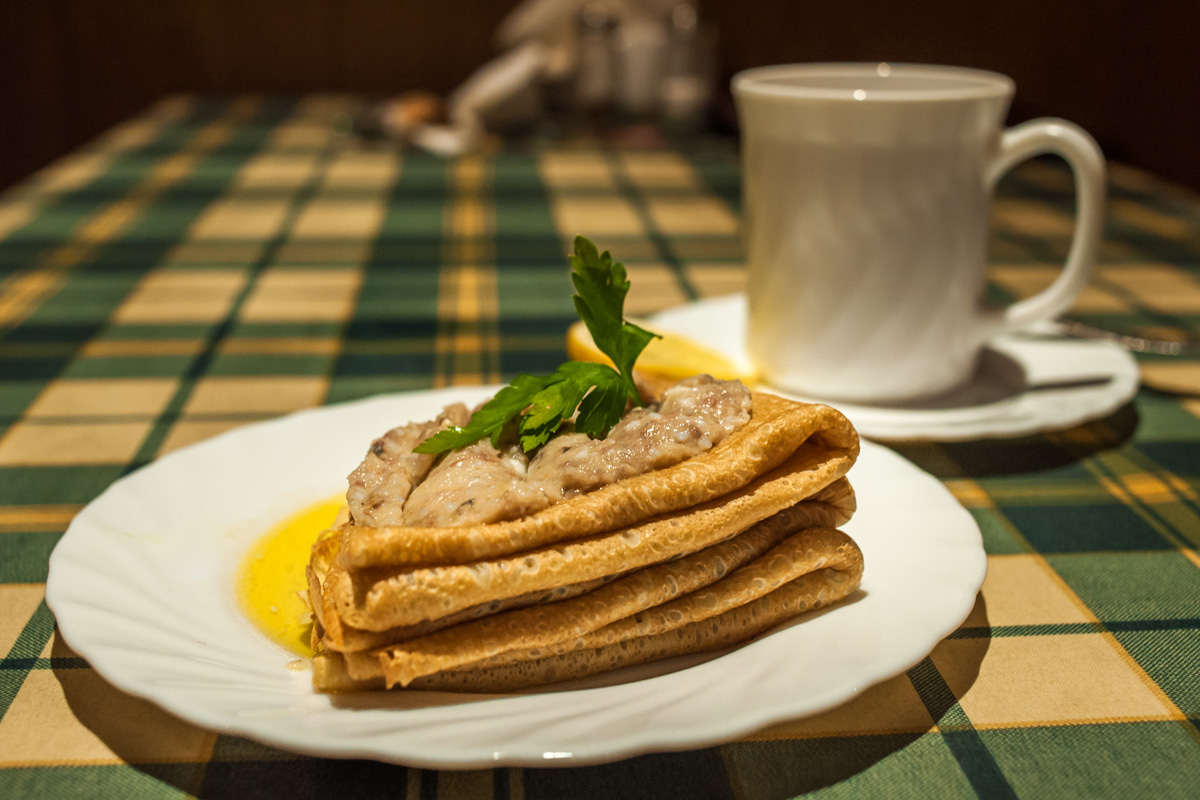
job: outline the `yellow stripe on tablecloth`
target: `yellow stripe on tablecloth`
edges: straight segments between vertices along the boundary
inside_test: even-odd
[[[29,223],[35,216],[37,204],[28,200],[16,200],[0,204],[0,240],[4,239],[9,233]]]
[[[1165,479],[1132,469],[1133,462],[1118,452],[1101,452],[1083,463],[1086,469],[1095,476],[1097,482],[1167,540],[1179,548],[1194,546],[1197,542],[1185,540],[1179,532],[1200,531],[1200,515],[1181,499],[1195,500],[1195,492],[1176,476]]]
[[[277,236],[285,223],[290,207],[290,200],[285,198],[243,196],[231,195],[212,201],[190,226],[188,236],[196,240],[246,240],[251,241],[268,240]]]
[[[173,246],[162,261],[164,266],[204,264],[205,265],[249,265],[258,262],[262,257],[265,247],[262,242],[244,241],[183,241]]]
[[[184,414],[280,414],[320,406],[327,392],[330,379],[326,376],[280,376],[205,376],[198,381],[184,407]]]
[[[644,236],[647,231],[634,205],[626,199],[617,195],[579,196],[560,194],[552,199],[552,212],[558,234],[569,240],[580,234],[586,235],[602,249],[608,249],[605,243],[606,237]],[[620,257],[624,259],[629,257],[624,251]]]
[[[1186,270],[1173,264],[1158,262],[1142,262],[1103,266],[1098,270],[1096,277],[1101,284],[1113,284],[1126,292],[1142,305],[1151,310],[1169,313],[1200,313],[1200,282]]]
[[[1200,395],[1200,363],[1185,361],[1164,361],[1160,362],[1145,362],[1138,364],[1143,383],[1159,391],[1185,395]]]
[[[1002,197],[993,201],[992,218],[999,229],[1019,235],[1041,237],[1068,237],[1072,235],[1075,224],[1074,217],[1064,213],[1048,202],[1037,199]]]
[[[0,657],[7,657],[25,627],[44,599],[45,583],[15,583],[0,585]]]
[[[371,239],[377,236],[382,226],[385,215],[385,198],[381,195],[373,198],[354,197],[347,199],[332,197],[315,197],[302,208],[291,228],[290,235],[296,239]]]
[[[44,270],[38,270],[14,276],[4,284],[0,296],[0,326],[14,324],[22,320],[27,312],[42,298],[61,285],[62,277],[54,271]]]
[[[1062,272],[1062,264],[1013,265],[991,264],[988,270],[988,279],[1020,298],[1029,297],[1049,287]],[[1126,300],[1107,291],[1100,286],[1088,285],[1073,302],[1071,310],[1077,313],[1131,313],[1132,308]]]
[[[623,152],[618,154],[618,162],[630,182],[640,189],[684,189],[699,190],[700,182],[693,167],[681,154],[672,152]]]
[[[0,327],[19,324],[47,296],[58,289],[65,280],[68,271],[91,256],[94,246],[115,237],[145,210],[158,194],[188,174],[204,154],[227,141],[235,127],[254,111],[258,104],[243,99],[232,104],[224,116],[199,130],[183,150],[170,156],[152,169],[150,173],[123,198],[105,207],[78,225],[72,235],[73,239],[45,256],[37,266],[8,283],[0,294]]]
[[[658,231],[667,235],[701,235],[705,236],[724,235],[737,235],[741,223],[726,202],[719,197],[698,195],[689,197],[650,196],[645,199],[646,210]]]
[[[973,725],[981,729],[1116,722],[1171,720],[1182,718],[1178,710],[1131,659],[1110,634],[1097,633],[952,639],[945,640],[931,653],[932,660]]]
[[[1107,203],[1107,211],[1111,217],[1142,229],[1163,238],[1175,241],[1186,241],[1193,235],[1193,229],[1188,220],[1168,215],[1143,203],[1123,198],[1110,198]]]
[[[39,420],[20,420],[9,428],[0,440],[0,467],[117,465],[130,463],[154,423],[149,419],[133,421],[46,422]]]
[[[272,267],[262,273],[239,311],[241,319],[248,322],[344,322],[353,315],[364,279],[362,268]]]
[[[179,379],[172,377],[157,378],[84,378],[74,379],[60,378],[48,384],[25,410],[24,418],[85,417],[145,417],[156,416],[164,410],[177,390]]]
[[[65,530],[76,514],[82,509],[82,505],[54,505],[0,506],[0,532],[52,532]],[[6,606],[0,602],[0,608],[5,608],[5,614],[10,613]]]
[[[435,342],[436,372],[434,378],[434,386],[463,385],[497,382],[500,378],[498,369],[500,341],[494,323],[499,317],[498,279],[494,265],[489,262],[491,251],[490,237],[494,231],[494,207],[483,198],[483,190],[489,180],[490,164],[481,156],[470,156],[458,160],[453,167],[454,192],[448,207],[444,225],[446,237],[438,290],[437,309],[439,324]]]
[[[1128,507],[1149,526],[1177,547],[1182,547],[1185,543],[1172,531],[1165,525],[1146,510],[1140,500],[1117,481],[1101,473],[1093,467],[1085,464],[1086,468],[1094,474],[1098,483],[1123,504]]]
[[[223,340],[218,347],[220,353],[235,355],[264,355],[283,354],[306,355],[335,355],[341,352],[342,344],[341,340],[333,337],[298,337],[294,338],[240,338]]]
[[[399,154],[390,150],[371,151],[347,150],[337,155],[328,166],[322,180],[322,191],[336,190],[343,191],[384,191],[391,187],[398,176],[401,168],[402,160]]]
[[[1119,475],[1120,483],[1135,496],[1143,502],[1150,503],[1160,503],[1175,502],[1181,496],[1195,500],[1196,494],[1187,483],[1175,476],[1169,476],[1174,480],[1165,480],[1157,476],[1146,473],[1136,473]]]
[[[498,360],[500,341],[493,325],[499,314],[498,291],[495,269],[485,265],[463,264],[443,267],[439,280],[438,317],[441,323],[435,342],[435,350],[440,368],[435,376],[435,386],[472,385],[497,382],[501,379],[494,365]]]
[[[166,339],[162,340],[93,340],[86,343],[80,351],[84,358],[100,357],[121,357],[195,355],[203,350],[206,343],[201,339]]]
[[[60,669],[33,669],[26,676],[0,724],[0,768],[135,763],[205,764],[210,760],[217,735],[184,722],[148,702],[116,690],[90,668],[69,667]],[[42,655],[65,659],[78,657],[55,635]],[[203,772],[197,769],[190,791],[199,791]]]
[[[182,268],[159,267],[146,274],[113,313],[112,320],[119,324],[158,323],[167,324],[196,323],[213,323],[223,321],[248,278],[246,268],[228,268],[197,270]]]
[[[1182,548],[1180,551],[1184,557],[1188,559],[1194,565],[1200,570],[1200,552],[1199,554],[1195,548]]]
[[[718,297],[745,291],[747,282],[747,271],[744,264],[709,263],[691,262],[685,264],[685,274],[689,283],[695,287],[700,297]]]
[[[59,194],[80,189],[104,173],[110,165],[114,154],[112,150],[104,149],[72,154],[39,171],[34,177],[34,189],[40,197],[49,194]],[[152,130],[157,133],[157,125]]]
[[[976,481],[968,479],[951,479],[944,481],[946,487],[960,504],[968,508],[993,508],[994,504],[992,498]]]
[[[968,628],[1077,624],[1095,623],[1098,619],[1039,554],[1007,554],[988,556],[988,572],[981,590],[981,602],[977,602],[962,626]]]
[[[615,182],[607,159],[600,151],[588,150],[587,151],[547,152],[540,154],[538,160],[538,173],[543,184],[552,190],[607,189],[611,190],[615,188]]]
[[[246,424],[252,420],[241,418],[237,419],[202,420],[188,419],[179,420],[173,425],[157,451],[158,456],[207,439]]]
[[[626,270],[631,286],[625,302],[625,313],[630,316],[643,316],[687,302],[688,298],[683,290],[675,273],[666,265],[659,263],[648,264],[626,264]]]
[[[252,157],[239,169],[234,181],[234,189],[238,191],[253,190],[271,190],[282,191],[298,189],[310,180],[318,165],[318,156],[314,153],[279,153],[267,151]]]

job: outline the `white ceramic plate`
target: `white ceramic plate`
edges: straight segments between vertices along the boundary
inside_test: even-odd
[[[501,697],[399,692],[334,697],[312,693],[309,673],[288,671],[293,656],[258,633],[236,607],[233,577],[243,554],[271,525],[300,507],[338,492],[374,437],[396,424],[432,416],[449,401],[475,402],[495,389],[454,389],[382,397],[314,410],[243,428],[166,456],[112,486],[77,516],[51,556],[46,597],[66,641],[111,683],[199,725],[297,751],[335,757],[364,757],[425,767],[474,767],[604,762],[644,752],[693,748],[728,740],[770,723],[827,709],[916,663],[969,614],[987,564],[977,526],[938,481],[885,448],[867,443],[851,474],[861,509],[846,529],[864,550],[866,569],[861,592],[852,600],[717,657],[681,659],[622,671],[566,686]]]
[[[998,337],[984,351],[969,383],[934,399],[887,405],[872,405],[831,402],[851,419],[861,435],[883,441],[953,441],[1020,436],[1060,429],[1106,416],[1127,403],[1137,392],[1140,377],[1137,363],[1129,353],[1113,343],[1063,336],[1053,324],[1032,328],[1029,332]],[[747,372],[752,370],[745,346],[746,298],[740,294],[695,302],[665,310],[647,319],[651,328],[680,333],[721,353]],[[797,399],[811,400],[773,387],[774,392]]]

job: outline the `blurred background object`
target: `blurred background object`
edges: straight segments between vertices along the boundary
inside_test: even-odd
[[[996,0],[986,4],[917,0],[906,3],[766,0],[680,4],[667,0],[445,0],[436,4],[403,0],[149,0],[41,0],[0,6],[0,186],[8,185],[168,94],[297,94],[316,91],[353,92],[395,101],[408,92],[425,91],[446,103],[446,123],[426,145],[449,151],[472,143],[463,126],[527,127],[543,107],[564,108],[577,101],[592,117],[610,115],[625,121],[666,118],[683,129],[709,126],[730,131],[734,123],[727,79],[739,69],[771,63],[834,60],[944,63],[998,70],[1015,78],[1019,89],[1009,123],[1047,114],[1061,115],[1092,131],[1110,156],[1200,189],[1200,151],[1192,141],[1200,125],[1200,82],[1190,62],[1195,26],[1186,0],[1133,3],[1104,0],[1084,7],[1061,0]],[[514,93],[489,107],[506,89]]]

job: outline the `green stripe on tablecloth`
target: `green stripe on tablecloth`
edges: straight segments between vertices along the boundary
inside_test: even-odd
[[[5,659],[3,668],[10,668],[9,664],[19,663],[24,667],[30,670],[88,669],[90,669],[88,662],[82,658],[76,657],[40,657],[31,659]]]
[[[143,355],[136,358],[122,357],[94,356],[75,360],[63,368],[61,376],[65,378],[112,378],[135,377],[174,377],[186,375],[192,368],[195,362],[195,357],[191,355]]]
[[[1007,798],[1016,796],[1003,773],[998,767],[979,735],[931,659],[927,657],[907,673],[930,715],[937,724],[947,745],[972,787],[980,798]]]
[[[172,773],[182,776],[199,771],[202,765],[155,765],[139,768],[123,765],[83,766],[57,765],[51,768],[41,767],[12,768],[0,770],[0,796],[15,798],[97,798],[105,797],[178,798],[195,796],[190,792],[147,772],[152,770],[157,774]]]
[[[1200,627],[1194,624],[1186,628],[1148,627],[1137,629],[1114,629],[1115,638],[1146,673],[1193,723],[1200,721],[1200,686],[1194,666],[1200,658]],[[1176,624],[1183,621],[1171,620],[1168,624]]]
[[[1047,556],[1047,562],[1100,620],[1148,620],[1200,618],[1200,569],[1177,551],[1163,552],[1066,554]]]
[[[123,467],[116,465],[97,465],[99,466],[0,467],[0,504],[19,505],[84,504],[92,500],[122,474]]]
[[[19,532],[0,532],[0,583],[42,583],[47,580],[49,556],[61,537],[62,531],[23,531]]]
[[[732,153],[728,147],[718,146],[713,148],[701,147],[684,150],[683,154],[688,160],[708,192],[719,197],[736,212],[741,212],[742,188],[740,166],[736,153]]]
[[[1144,388],[1133,405],[1099,421],[1061,432],[1002,441],[905,445],[896,449],[945,480],[979,523],[987,552],[1041,565],[1028,587],[1064,603],[1057,611],[1039,606],[1028,622],[1012,586],[996,585],[987,617],[975,616],[943,645],[945,669],[962,648],[981,647],[989,669],[974,675],[975,705],[953,694],[972,685],[927,659],[908,677],[939,729],[930,732],[745,741],[690,753],[646,756],[601,767],[451,773],[303,757],[220,735],[209,763],[90,767],[61,765],[0,771],[0,796],[311,794],[430,797],[787,797],[814,790],[826,797],[1183,796],[1200,781],[1200,681],[1200,569],[1184,548],[1200,537],[1200,405],[1160,389]],[[8,427],[57,377],[171,377],[181,379],[177,396],[161,410],[133,465],[153,457],[165,436],[193,424],[204,431],[269,415],[267,411],[215,410],[183,414],[195,386],[211,376],[293,376],[302,381],[330,378],[327,402],[431,385],[437,346],[452,348],[439,366],[443,380],[551,370],[563,357],[563,333],[572,320],[563,237],[556,228],[554,198],[606,199],[615,189],[544,184],[538,160],[560,144],[480,154],[484,183],[468,192],[452,180],[457,162],[405,151],[395,184],[383,188],[384,222],[373,242],[299,239],[286,223],[271,241],[188,240],[192,224],[212,203],[232,196],[302,205],[314,186],[281,189],[234,186],[241,167],[271,147],[281,124],[324,124],[313,107],[266,100],[202,153],[195,150],[195,135],[232,112],[228,102],[193,102],[186,117],[158,125],[152,142],[109,158],[105,170],[73,190],[47,194],[30,222],[0,240],[0,281],[64,246],[75,228],[128,197],[165,159],[185,150],[197,156],[193,169],[159,191],[123,225],[97,226],[113,233],[76,254],[62,285],[40,297],[0,341],[0,427]],[[1151,681],[1186,717],[1179,721],[1054,726],[980,717],[996,671],[1020,662],[1021,649],[1102,641],[1129,681]],[[1148,261],[1186,287],[1200,272],[1200,205],[1117,172],[1111,197],[1135,204],[1110,219],[1096,284],[1130,310],[1079,313],[1076,318],[1128,334],[1163,326],[1196,334],[1200,320],[1182,301],[1157,308],[1111,268]],[[616,194],[633,204],[648,232],[607,238],[615,257],[650,273],[663,262],[682,290],[711,291],[745,258],[736,235],[656,231],[647,202],[715,198],[736,210],[741,200],[736,150],[727,143],[701,141],[647,156],[649,165],[684,160],[698,179],[698,188],[650,187],[625,172],[628,151],[614,145],[604,156],[619,179]],[[1041,159],[1003,179],[999,195],[1017,214],[991,232],[990,254],[1018,284],[1063,258],[1070,238],[1021,230],[1022,214],[1044,212],[1059,227],[1074,203],[1068,170]],[[209,322],[115,322],[113,315],[143,277],[162,266],[174,271],[243,270],[250,277],[223,318]],[[362,293],[348,320],[242,321],[239,315],[261,272],[313,268],[363,269]],[[65,506],[86,503],[131,465],[0,468],[0,504]],[[15,621],[20,647],[1,664],[0,685],[12,698],[29,670],[87,671],[80,658],[41,658],[51,625],[44,605],[28,620]],[[0,537],[0,582],[41,584],[49,551],[62,532],[13,524]],[[466,320],[438,315],[438,292],[454,293],[460,275],[481,280],[481,297],[494,276],[497,306]],[[493,226],[454,235],[446,220],[456,201],[478,203]],[[318,149],[307,143],[274,152],[337,154],[344,143],[334,140]],[[71,415],[54,421],[101,424],[112,417]],[[1142,356],[1148,366],[1196,361]],[[1007,302],[1011,290],[995,284],[987,295]],[[1190,234],[1172,239],[1154,232],[1164,225]],[[337,189],[335,200],[361,199],[357,190]]]
[[[438,269],[448,177],[445,160],[420,153],[406,154],[397,178],[386,194],[384,220],[364,267],[364,281],[354,313],[343,330],[343,347],[332,365],[328,402],[340,402],[379,393],[428,388],[433,380],[433,343],[437,329]]]
[[[539,177],[536,154],[531,153],[499,154],[494,161],[492,188],[495,206],[495,261],[503,273],[510,266],[521,266],[533,261],[554,261],[565,256],[566,248],[561,244],[554,220],[549,196]]]
[[[179,418],[198,381],[203,377],[213,373],[215,364],[220,356],[218,349],[221,343],[234,329],[239,312],[253,290],[258,276],[271,263],[304,204],[315,194],[323,169],[317,168],[304,185],[291,192],[287,200],[286,214],[275,235],[268,240],[257,261],[248,267],[248,277],[231,302],[223,320],[213,327],[199,353],[188,361],[186,372],[182,375],[175,393],[165,409],[157,418],[150,432],[142,443],[136,456],[129,466],[131,470],[147,463],[158,453],[172,427]],[[255,151],[251,148],[265,145],[270,129],[264,128],[254,137],[238,143],[247,150],[246,157]],[[282,110],[276,108],[267,121],[274,123],[283,119]],[[327,147],[320,155],[320,164],[327,163],[333,152]],[[223,185],[228,191],[235,173],[230,173],[224,177]]]
[[[551,197],[540,181],[537,157],[533,154],[519,154],[498,162],[494,177],[497,277],[497,288],[499,304],[500,370],[506,381],[520,373],[549,374],[565,359],[565,335],[567,327],[577,319],[571,299],[570,268],[567,254],[571,244],[562,240],[555,225]]]
[[[655,250],[656,258],[664,263],[671,271],[687,299],[692,300],[697,299],[700,294],[687,276],[682,263],[673,248],[670,237],[658,230],[647,208],[643,190],[639,190],[631,181],[616,156],[614,150],[608,149],[605,154],[619,194],[629,201],[637,214]],[[625,258],[614,250],[614,258],[620,261]]]
[[[822,797],[852,800],[891,800],[902,797],[973,798],[977,796],[943,737],[936,733],[813,738],[809,739],[735,742],[722,747],[730,783],[737,798],[787,798],[813,793]]]
[[[24,267],[43,248],[54,247],[69,239],[71,231],[81,222],[125,193],[144,179],[159,162],[160,158],[125,154],[115,157],[104,172],[80,189],[62,194],[46,204],[28,224],[11,232],[3,241],[4,249],[12,249],[24,254]]]
[[[107,320],[113,311],[135,286],[144,272],[153,267],[153,260],[124,268],[119,272],[102,272],[90,271],[76,275],[58,291],[47,299],[32,313],[21,327],[38,326],[47,329],[65,324],[101,323]],[[7,341],[13,341],[11,333]]]
[[[1143,722],[1138,723],[1014,729],[981,731],[980,735],[1018,794],[1023,797],[1124,797],[1193,798],[1195,786],[1200,786],[1200,759],[1196,759],[1196,742],[1175,722]]]

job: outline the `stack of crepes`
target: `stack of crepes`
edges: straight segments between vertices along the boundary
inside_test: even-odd
[[[499,692],[575,679],[642,662],[730,647],[759,635],[804,612],[836,602],[857,590],[864,567],[860,550],[848,536],[834,529],[849,520],[856,503],[846,475],[858,454],[858,438],[851,424],[836,410],[754,392],[749,423],[709,450],[672,466],[617,481],[516,520],[466,527],[369,527],[343,522],[320,537],[308,568],[309,596],[314,612],[314,687],[330,692],[399,687],[444,691]]]

